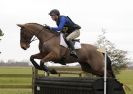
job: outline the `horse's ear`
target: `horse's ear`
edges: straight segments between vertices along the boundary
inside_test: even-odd
[[[20,24],[18,24],[16,25],[22,28],[24,28],[24,25]]]

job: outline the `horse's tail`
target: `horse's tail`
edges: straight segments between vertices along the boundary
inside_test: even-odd
[[[115,78],[116,78],[112,68],[112,62],[108,55],[107,56],[107,68],[109,75],[110,73],[112,77]]]
[[[110,77],[116,78],[113,71],[112,67],[111,63],[112,65],[112,62],[108,55],[106,55],[107,57],[106,56],[107,60],[107,69],[108,73],[112,76]],[[105,56],[104,52],[103,55]]]

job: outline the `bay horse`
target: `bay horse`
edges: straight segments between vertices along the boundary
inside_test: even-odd
[[[86,72],[94,74],[98,76],[102,76],[103,78],[104,72],[104,54],[98,51],[97,52],[97,47],[94,46],[89,44],[81,44],[81,48],[76,50],[78,57],[78,59],[71,56],[70,53],[69,49],[64,47],[60,45],[60,34],[59,32],[55,32],[47,29],[42,25],[35,23],[28,23],[24,24],[16,24],[21,28],[20,37],[20,45],[22,49],[27,50],[30,46],[30,44],[32,41],[33,36],[37,37],[39,41],[39,50],[40,52],[36,54],[32,55],[31,54],[30,60],[34,66],[35,68],[46,71],[46,72],[55,73],[56,73],[56,70],[51,70],[45,65],[43,64],[49,61],[51,61],[57,63],[63,64],[64,63],[69,64],[67,63],[72,63],[77,62],[81,65],[81,69]],[[109,57],[107,57],[107,76],[110,77],[115,77],[115,75],[113,73],[111,65],[111,61]],[[33,59],[40,59],[40,65],[36,63],[37,62]]]

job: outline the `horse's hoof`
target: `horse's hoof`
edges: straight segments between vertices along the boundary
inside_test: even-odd
[[[57,71],[54,69],[53,69],[49,71],[51,72],[49,73],[53,74],[57,74]]]

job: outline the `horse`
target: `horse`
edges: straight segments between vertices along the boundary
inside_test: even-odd
[[[103,77],[104,73],[104,54],[101,52],[97,51],[97,47],[93,45],[89,44],[81,44],[81,48],[80,49],[76,49],[76,52],[78,56],[78,58],[75,58],[70,55],[70,50],[67,48],[60,45],[60,33],[58,32],[52,31],[46,28],[42,25],[37,23],[27,23],[25,24],[16,24],[21,28],[20,31],[20,45],[23,50],[27,50],[30,46],[30,43],[34,40],[33,38],[34,36],[38,38],[39,42],[39,50],[40,52],[36,54],[32,55],[31,54],[30,60],[34,67],[40,70],[43,70],[50,73],[57,73],[57,71],[53,69],[54,70],[50,70],[44,63],[51,61],[55,63],[66,64],[77,62],[81,65],[81,69],[85,72],[91,73],[101,77]],[[115,76],[112,70],[111,63],[111,61],[109,57],[107,55],[107,76],[115,78]],[[40,59],[40,65],[37,63],[36,62],[34,59]]]

